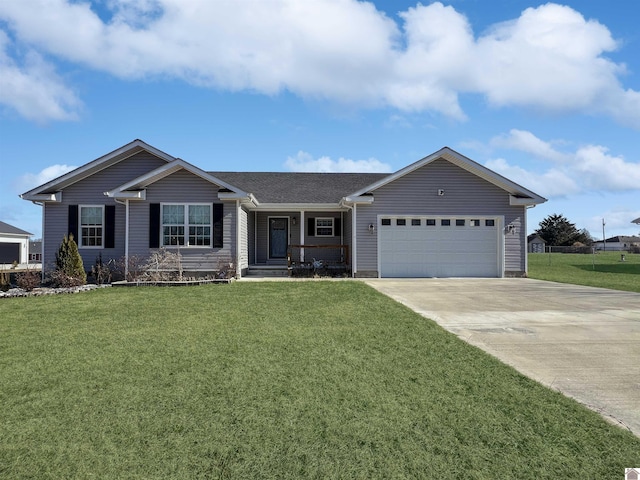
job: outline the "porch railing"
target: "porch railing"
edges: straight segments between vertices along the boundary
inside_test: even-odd
[[[343,244],[331,245],[289,245],[287,252],[287,263],[289,276],[305,274],[327,274],[347,272],[350,264],[349,251],[349,245]],[[297,261],[293,259],[293,253],[295,249],[302,250],[315,250],[310,256],[314,261]],[[339,261],[324,260],[322,250],[340,250]]]

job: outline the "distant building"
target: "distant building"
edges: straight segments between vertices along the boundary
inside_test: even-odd
[[[527,236],[528,250],[529,253],[544,253],[546,244],[545,240],[539,235],[539,234],[535,233]]]
[[[42,263],[42,240],[35,241],[29,242],[29,263]]]
[[[640,237],[636,236],[613,236],[615,237],[608,238],[605,242],[601,241],[597,241],[593,244],[596,250],[617,251],[627,251],[636,247],[640,247]]]
[[[28,263],[29,245],[29,238],[32,234],[16,227],[0,221],[0,264],[14,264],[12,263],[24,264]]]

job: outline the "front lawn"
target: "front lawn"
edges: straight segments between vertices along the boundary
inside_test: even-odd
[[[309,282],[293,283],[268,282],[182,288],[101,289],[83,294],[1,300],[0,310],[0,478],[19,478],[159,478],[409,478],[458,479],[622,478],[625,467],[638,466],[640,438],[607,423],[599,415],[525,377],[361,282]]]
[[[594,254],[573,254],[551,253],[529,254],[529,277],[537,279],[559,282],[636,292],[640,292],[640,254],[628,254],[624,252],[601,252]],[[621,254],[625,254],[625,262],[621,261]]]

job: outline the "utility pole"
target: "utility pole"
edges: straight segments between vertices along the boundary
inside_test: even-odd
[[[605,220],[603,217],[602,221],[603,235],[603,251],[606,251],[606,244],[605,227]]]

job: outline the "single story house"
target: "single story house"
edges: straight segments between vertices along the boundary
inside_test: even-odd
[[[43,266],[49,269],[64,235],[73,233],[86,266],[93,265],[99,253],[104,260],[147,256],[161,247],[181,252],[186,270],[206,272],[228,262],[233,264],[239,277],[262,265],[286,265],[288,260],[302,263],[317,260],[346,264],[352,277],[486,277],[525,276],[527,271],[526,210],[547,200],[447,147],[393,173],[305,173],[206,171],[138,139],[20,196],[43,206]]]
[[[33,235],[21,229],[1,221],[0,222],[0,264],[14,264],[12,263],[24,264],[28,263],[28,252],[29,238]]]
[[[546,244],[545,240],[537,233],[533,233],[527,237],[528,249],[528,253],[544,253]]]
[[[599,241],[594,242],[594,246],[596,250],[617,251],[627,251],[631,248],[636,247],[640,247],[640,237],[636,236],[616,236],[608,238],[605,242]]]

